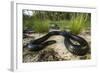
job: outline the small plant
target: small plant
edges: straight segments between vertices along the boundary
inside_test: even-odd
[[[70,22],[70,24],[69,28],[72,33],[77,34],[78,34],[84,29],[88,19],[86,18],[88,18],[88,14],[80,13],[74,13]]]
[[[36,19],[38,20],[34,20],[34,31],[38,33],[44,33],[49,31],[49,20],[42,20]]]
[[[61,20],[59,21],[60,25],[59,25],[61,30],[67,30],[68,29],[69,21],[70,20]]]

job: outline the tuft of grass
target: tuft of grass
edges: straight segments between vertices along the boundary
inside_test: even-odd
[[[38,33],[44,33],[49,31],[49,20],[42,20],[36,19],[38,20],[34,20],[34,31]]]
[[[87,22],[88,15],[87,14],[79,13],[75,15],[75,13],[74,13],[70,22],[70,24],[69,28],[71,32],[75,34],[79,34],[85,27],[85,25]]]

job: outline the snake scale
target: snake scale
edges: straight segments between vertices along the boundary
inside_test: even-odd
[[[54,40],[50,40],[48,41],[46,40],[52,36],[56,35],[60,35],[64,37],[64,42],[66,49],[69,49],[67,50],[73,54],[80,56],[82,56],[86,54],[89,50],[90,48],[86,40],[81,37],[71,33],[72,32],[62,31],[52,31],[50,32],[49,32],[45,35],[42,37],[35,40],[30,41],[27,45],[28,49],[29,47],[31,51],[39,51],[45,48],[46,46],[56,43],[56,41]],[[74,43],[72,42],[76,42],[79,44]]]

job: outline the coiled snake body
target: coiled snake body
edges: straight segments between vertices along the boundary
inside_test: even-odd
[[[31,51],[39,51],[45,48],[46,46],[56,43],[56,41],[55,40],[45,41],[52,36],[56,35],[60,35],[64,37],[64,42],[65,46],[68,50],[70,52],[73,54],[81,56],[85,55],[88,51],[90,47],[89,46],[86,40],[81,37],[78,36],[66,31],[54,31],[50,32],[44,36],[38,39],[30,41],[31,42],[27,44],[27,47],[31,49]],[[77,44],[73,43],[73,41],[79,43]]]

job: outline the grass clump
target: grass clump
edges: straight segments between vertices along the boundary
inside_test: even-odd
[[[42,20],[36,19],[38,20],[34,20],[34,31],[38,33],[44,33],[49,31],[49,20]]]
[[[70,24],[69,28],[71,32],[75,34],[79,34],[85,27],[86,22],[87,24],[88,18],[88,14],[80,13],[77,14],[76,12],[76,14],[74,13],[71,20],[70,19]]]

